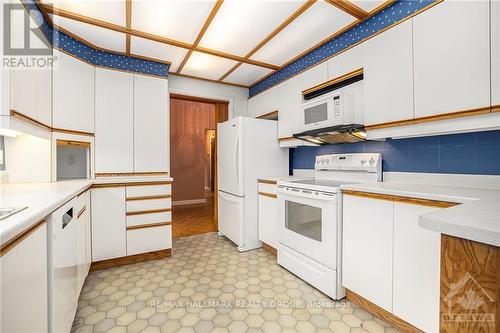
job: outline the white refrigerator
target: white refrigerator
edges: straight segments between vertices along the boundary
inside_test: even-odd
[[[289,165],[288,148],[280,148],[277,136],[277,121],[241,117],[237,117],[217,125],[218,209],[218,230],[220,236],[225,236],[237,245],[240,252],[262,247],[258,234],[258,185],[257,181],[260,177],[273,176],[288,176]]]

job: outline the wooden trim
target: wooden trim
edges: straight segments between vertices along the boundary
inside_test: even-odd
[[[35,2],[40,10],[44,18],[51,27],[53,25],[53,21],[52,19],[46,12],[42,7],[42,2],[39,0],[35,0]],[[26,9],[30,14],[31,16],[31,13],[25,5],[24,2],[20,1],[22,2]]]
[[[500,112],[500,105],[493,105],[491,108],[491,112]]]
[[[278,138],[279,143],[280,142],[285,141],[289,141],[297,139],[293,137],[281,137],[283,138]]]
[[[147,200],[164,199],[171,198],[171,195],[167,194],[168,195],[158,195],[148,196],[132,197],[128,197],[127,196],[126,201],[136,201]]]
[[[488,107],[478,108],[477,109],[465,110],[454,112],[436,115],[396,121],[377,124],[369,125],[365,126],[365,130],[371,130],[403,126],[406,126],[424,123],[438,121],[454,119],[473,116],[483,115],[492,112],[492,107]]]
[[[131,29],[132,8],[132,0],[125,0],[126,10],[126,29],[129,30]],[[126,52],[129,56],[130,54],[130,50],[131,36],[128,32],[126,35]]]
[[[264,192],[259,191],[258,194],[264,196],[276,199],[277,197],[277,195],[275,194]]]
[[[348,14],[355,17],[359,20],[363,20],[367,18],[370,14],[361,8],[350,2],[345,0],[324,0],[328,3],[334,6]]]
[[[57,145],[72,146],[80,146],[90,148],[91,144],[90,142],[86,142],[73,140],[67,140],[57,139],[56,142]]]
[[[51,131],[52,129],[51,127],[40,122],[39,121],[32,118],[14,110],[10,110],[10,116],[16,118],[20,120],[31,124],[35,126],[40,127],[47,130]]]
[[[255,117],[257,119],[266,119],[277,118],[279,114],[278,110],[274,110],[276,111],[269,112],[259,116]]]
[[[342,190],[342,195],[347,195],[368,198],[380,200],[390,201],[408,204],[430,207],[441,208],[447,208],[455,206],[461,204],[459,203],[444,201],[424,199],[394,195],[390,195],[377,193],[358,191],[348,190]]]
[[[262,247],[264,250],[268,252],[275,257],[277,257],[277,249],[268,244],[264,242],[262,242]]]
[[[148,210],[136,211],[126,212],[126,216],[139,215],[149,214],[165,212],[170,212],[171,210],[171,208],[165,208],[161,209],[156,209]]]
[[[302,95],[310,94],[311,93],[317,91],[326,87],[346,80],[361,74],[363,74],[363,68],[360,68],[355,70],[325,82],[317,85],[306,90],[302,91]]]
[[[90,271],[94,271],[109,268],[123,265],[127,265],[141,262],[146,261],[160,259],[171,256],[171,249],[166,249],[144,253],[133,255],[117,258],[110,259],[94,262],[91,264]]]
[[[201,80],[209,82],[222,84],[232,86],[243,88],[249,88],[249,86],[247,85],[233,83],[215,80],[191,75],[179,73],[171,72],[169,72],[169,75],[176,75],[182,77],[188,78]]]
[[[109,183],[95,184],[91,185],[91,188],[103,188],[114,187],[135,186],[139,186],[160,185],[171,185],[173,181],[152,181],[150,182],[121,182]]]
[[[173,99],[183,100],[187,101],[198,102],[214,104],[220,103],[218,104],[229,104],[229,102],[227,101],[214,99],[201,97],[185,95],[181,94],[174,93],[170,93],[170,98]]]
[[[215,16],[222,5],[223,4],[223,0],[217,0],[212,9],[209,15],[205,21],[198,35],[193,44],[193,47],[197,47]],[[193,51],[194,50],[189,50],[182,61],[178,68],[176,72],[180,73],[184,66],[187,62]]]
[[[160,175],[168,176],[168,172],[131,172],[129,173],[95,173],[95,177],[110,177],[129,176],[162,176]]]
[[[92,25],[126,34],[127,34],[170,45],[190,50],[208,54],[236,61],[247,63],[258,66],[275,70],[279,68],[279,66],[255,60],[247,59],[243,57],[203,47],[197,46],[196,47],[191,44],[179,41],[145,32],[127,28],[119,25],[75,13],[48,5],[44,4],[40,6],[49,13],[67,18]]]
[[[309,0],[305,3],[293,13],[284,21],[268,35],[260,42],[250,51],[245,55],[245,58],[248,59],[266,44],[280,32],[284,29],[297,18],[314,4],[318,0]],[[222,81],[228,76],[242,64],[242,62],[235,64],[235,65],[221,77],[220,77],[218,81]]]
[[[44,220],[41,220],[27,229],[23,231],[7,242],[0,245],[0,257],[1,257],[7,253],[24,240],[44,224],[48,221]]]
[[[134,230],[146,228],[151,228],[156,227],[167,226],[172,224],[172,222],[160,222],[158,223],[153,223],[137,225],[129,226],[126,227],[126,230]]]
[[[261,179],[256,180],[258,181],[258,183],[266,184],[270,184],[275,185],[277,184],[277,181],[271,180]]]
[[[78,135],[89,136],[94,137],[94,133],[86,132],[81,131],[64,129],[56,128],[52,128],[52,132],[56,132],[70,134]]]
[[[368,300],[352,291],[346,288],[346,298],[350,301],[356,303],[369,312],[373,314],[377,317],[387,322],[399,330],[403,332],[412,333],[424,333],[424,332],[403,320]]]
[[[86,208],[86,206],[85,206],[78,212],[77,217],[77,219],[80,218],[81,215],[85,212]]]

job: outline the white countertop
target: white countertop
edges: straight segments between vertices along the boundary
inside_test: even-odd
[[[93,184],[114,183],[148,182],[159,181],[172,181],[173,179],[167,176],[150,176],[136,177],[105,177],[96,179],[74,180],[40,183],[9,183],[0,185],[0,207],[4,208],[15,207],[29,207],[21,211],[0,221],[0,243],[7,242],[50,214],[65,203],[89,187]]]
[[[384,182],[380,183],[373,183],[353,184],[341,186],[342,189],[407,197],[461,203],[456,206],[437,210],[420,216],[419,226],[434,231],[495,246],[500,246],[500,191],[485,189],[426,185],[406,183]]]
[[[282,176],[278,176],[260,177],[257,179],[261,180],[272,181],[276,182],[280,181],[296,179],[303,179],[307,177],[292,176],[288,175],[284,175]]]

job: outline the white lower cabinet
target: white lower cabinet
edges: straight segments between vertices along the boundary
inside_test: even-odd
[[[277,233],[277,209],[276,190],[277,184],[266,184],[260,183],[259,186],[258,219],[259,227],[259,240],[271,246],[276,249],[278,248]]]
[[[418,216],[437,209],[428,207],[394,202],[394,262],[393,285],[393,314],[426,332],[439,332],[440,279],[440,234],[418,226]]]
[[[106,188],[95,188],[91,190],[92,222],[92,262],[126,256],[126,241],[125,194],[125,187],[110,187]]]
[[[167,249],[171,248],[172,242],[172,234],[171,225],[166,226],[152,227],[139,229],[127,230],[127,255],[131,255]]]
[[[48,308],[47,243],[47,224],[45,223],[0,257],[0,332],[48,332]]]
[[[91,256],[91,236],[90,213],[91,209],[90,204],[90,191],[87,190],[77,197],[77,227],[78,231],[77,236],[77,290],[80,292],[90,268],[92,259]]]
[[[393,205],[392,201],[387,201],[343,195],[343,261],[342,286],[358,294],[388,311],[392,313],[393,248],[392,244],[393,232]]]

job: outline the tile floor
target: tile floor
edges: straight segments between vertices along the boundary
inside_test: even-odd
[[[214,219],[214,208],[213,193],[208,192],[206,196],[206,203],[204,204],[176,206],[173,207],[172,223],[173,229],[172,228],[173,238],[188,236],[215,231],[217,230]]]
[[[275,257],[261,249],[239,253],[231,242],[212,233],[174,239],[173,257],[93,272],[88,277],[83,288],[72,332],[311,332],[397,332],[393,328],[352,303],[346,301],[335,302],[276,264]]]

